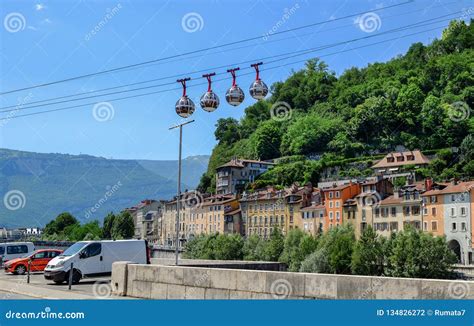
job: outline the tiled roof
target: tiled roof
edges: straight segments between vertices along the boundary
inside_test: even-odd
[[[447,187],[440,191],[440,194],[445,194],[458,193],[467,192],[474,189],[474,179],[473,181],[461,182],[460,182],[456,184],[451,184],[447,186]]]
[[[384,205],[399,204],[402,202],[402,198],[395,198],[395,196],[393,195],[390,196],[384,199],[380,202],[380,205]]]
[[[384,168],[397,167],[405,165],[420,165],[427,164],[431,161],[417,149],[412,151],[398,152],[393,152],[388,154],[382,159],[372,166],[372,168]],[[397,161],[397,157],[404,156],[404,159],[402,162]],[[415,159],[411,160],[407,160],[408,155],[413,155]],[[394,158],[394,162],[388,162],[388,158],[392,157]]]
[[[320,204],[317,205],[313,204],[310,206],[306,206],[308,207],[301,208],[301,211],[307,211],[318,210],[325,209],[325,206]]]

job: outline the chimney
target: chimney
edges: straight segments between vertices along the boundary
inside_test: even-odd
[[[429,176],[426,180],[425,178],[425,191],[429,191],[432,190],[433,186],[433,181]]]

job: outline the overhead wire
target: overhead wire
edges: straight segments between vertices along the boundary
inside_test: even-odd
[[[444,25],[433,28],[397,37],[352,48],[321,55],[320,57],[324,57],[334,55],[359,49],[392,41],[435,30],[447,27]],[[30,113],[19,115],[14,115],[0,118],[0,121],[7,120],[36,115],[60,111],[71,110],[77,108],[89,106],[97,104],[97,101],[65,107]],[[118,98],[103,100],[100,102],[111,102],[142,97],[173,91],[181,90],[180,86],[175,88],[162,90],[158,91],[132,95]],[[270,67],[261,69],[261,71],[267,71],[306,61],[309,59],[305,59]],[[205,85],[207,85],[207,82],[198,83],[187,86],[189,87],[195,87]],[[228,79],[227,78],[213,80],[213,82],[220,82]],[[22,111],[21,107],[17,109],[9,112],[13,112]],[[244,76],[252,74],[254,73],[250,72],[239,75]]]
[[[18,92],[37,88],[44,87],[76,80],[95,76],[115,72],[129,68],[134,67],[142,66],[157,62],[202,52],[204,52],[215,49],[243,43],[255,40],[262,38],[262,36],[260,35],[223,44],[199,49],[178,54],[137,63],[114,68],[67,78],[50,82],[43,83],[21,88],[0,92],[0,95],[4,95]],[[413,2],[415,0],[409,0],[404,2],[382,7],[356,13],[328,20],[324,21],[321,21],[293,28],[272,33],[271,36],[279,35],[316,26],[358,16],[372,12],[376,12],[406,5]]]
[[[197,71],[171,76],[174,77],[186,75],[187,76],[202,72],[210,71],[231,66],[237,66],[246,63],[248,63],[286,56],[286,57],[281,58],[270,61],[265,61],[265,64],[269,64],[289,59],[295,57],[322,50],[376,37],[392,33],[400,32],[412,28],[417,28],[452,19],[439,19],[457,14],[457,12],[448,14],[400,27],[375,34],[368,35],[363,37],[350,40],[342,41],[326,45],[296,51],[292,51],[281,54],[264,57],[245,61],[237,63],[223,65],[218,67],[209,68]],[[175,84],[175,81],[165,83],[132,89],[100,94],[48,103],[36,104],[34,102],[27,106],[22,106],[21,110],[60,104],[84,100],[92,98],[132,92]],[[0,113],[10,112],[19,110],[17,105],[0,108]],[[47,102],[63,98],[65,97],[49,98]],[[244,67],[242,70],[250,69],[250,67]],[[218,75],[223,75],[225,72],[215,74]],[[169,77],[161,77],[164,78],[171,78]]]

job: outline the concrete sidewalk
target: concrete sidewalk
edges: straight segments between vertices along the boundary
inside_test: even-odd
[[[73,286],[71,291],[67,290],[62,290],[50,289],[40,286],[25,283],[21,282],[15,282],[0,280],[0,290],[5,292],[9,292],[27,296],[32,297],[46,299],[58,299],[62,300],[75,299],[115,299],[116,297],[105,298],[101,298],[93,295],[88,295],[75,290]]]

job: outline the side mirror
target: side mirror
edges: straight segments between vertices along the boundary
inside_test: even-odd
[[[84,251],[79,253],[79,258],[82,259],[86,258],[86,254]]]

